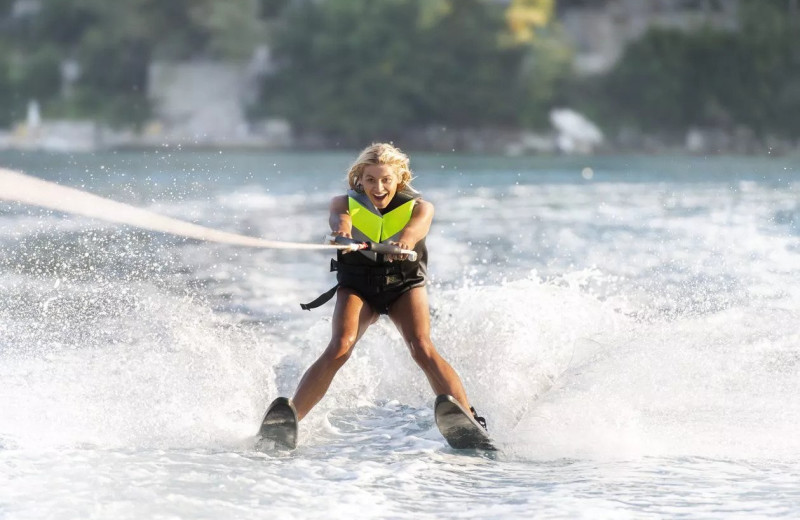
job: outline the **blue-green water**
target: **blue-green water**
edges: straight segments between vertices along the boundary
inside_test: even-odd
[[[327,253],[254,250],[197,242],[6,203],[0,209],[0,518],[345,518],[540,517],[551,518],[794,518],[800,515],[799,351],[800,189],[796,160],[781,158],[692,158],[666,157],[519,158],[411,154],[416,186],[437,209],[429,240],[433,340],[462,376],[469,394],[504,451],[495,457],[457,453],[446,446],[432,422],[432,393],[388,319],[370,329],[320,405],[301,424],[301,445],[294,453],[256,452],[252,438],[266,404],[277,394],[291,394],[302,372],[328,342],[332,304],[309,314],[298,307],[332,285]],[[318,243],[326,232],[328,200],[345,189],[344,173],[355,153],[196,153],[165,151],[87,155],[0,154],[0,165],[207,226],[270,239]]]

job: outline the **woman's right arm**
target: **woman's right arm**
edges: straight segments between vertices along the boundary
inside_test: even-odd
[[[349,211],[348,197],[345,195],[335,197],[331,200],[329,222],[333,235],[338,236],[342,236],[352,238],[352,220]]]

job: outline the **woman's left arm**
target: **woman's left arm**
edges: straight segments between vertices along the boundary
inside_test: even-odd
[[[408,223],[403,229],[397,239],[394,243],[405,249],[413,249],[419,241],[426,237],[430,229],[434,213],[434,207],[432,203],[418,199],[412,211],[411,217]]]

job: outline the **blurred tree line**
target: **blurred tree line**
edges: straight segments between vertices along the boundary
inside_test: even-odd
[[[602,104],[583,104],[589,112],[612,125],[624,125],[645,131],[682,132],[691,127],[732,129],[741,125],[761,136],[769,134],[795,138],[800,137],[800,16],[794,0],[741,0],[739,4],[739,26],[737,32],[706,27],[693,32],[670,29],[652,29],[639,40],[629,45],[616,67],[595,85],[581,85],[575,90],[585,95],[595,94]]]
[[[287,117],[299,128],[322,133],[349,144],[377,138],[392,139],[411,129],[433,124],[457,127],[503,126],[510,127],[545,125],[546,104],[555,101],[558,85],[568,77],[571,52],[550,26],[553,1],[514,2],[510,6],[482,0],[350,0],[323,2],[292,2],[283,13],[284,21],[274,33],[273,52],[278,64],[278,73],[265,79],[255,114],[278,114]]]
[[[0,125],[4,126],[23,117],[28,100],[35,99],[42,103],[46,116],[73,118],[84,117],[100,119],[115,125],[139,125],[150,117],[151,107],[147,97],[148,68],[152,60],[190,60],[194,58],[247,59],[256,44],[264,38],[259,20],[251,15],[258,8],[259,0],[238,0],[234,2],[221,2],[214,0],[46,0],[29,12],[12,14],[16,0],[0,0]]]
[[[239,0],[230,3],[213,0],[45,0],[32,13],[13,13],[16,1],[0,0],[0,126],[19,120],[29,99],[39,100],[47,117],[93,117],[117,124],[140,124],[152,116],[146,90],[149,64],[154,60],[248,60],[257,44],[269,44],[276,69],[262,78],[259,96],[249,108],[252,117],[287,117],[297,129],[317,132],[345,143],[400,136],[403,132],[435,124],[453,127],[546,128],[548,111],[555,106],[577,106],[608,128],[627,127],[649,132],[684,132],[689,126],[746,126],[759,134],[800,135],[800,43],[797,15],[791,17],[791,0],[740,0],[740,25],[736,32],[708,27],[695,31],[653,29],[631,44],[613,70],[600,77],[576,77],[572,70],[572,52],[553,14],[555,0],[327,0]]]

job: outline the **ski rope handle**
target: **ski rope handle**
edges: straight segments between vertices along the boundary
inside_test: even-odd
[[[358,251],[362,250],[366,251],[370,251],[381,254],[396,255],[408,255],[409,261],[416,261],[417,257],[416,251],[402,248],[391,244],[377,243],[369,241],[362,242],[357,240],[341,236],[327,235],[324,239],[326,243],[331,243],[336,245],[343,249],[347,249],[347,252]]]

